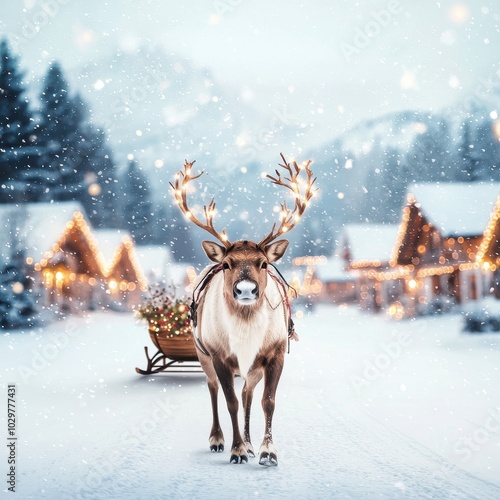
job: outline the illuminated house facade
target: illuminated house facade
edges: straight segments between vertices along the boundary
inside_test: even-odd
[[[129,309],[140,302],[143,291],[147,289],[148,282],[139,263],[137,258],[135,245],[131,237],[127,232],[119,230],[96,230],[95,233],[98,247],[102,253],[105,262],[106,292],[108,296],[108,303],[113,309],[120,310],[125,310]]]
[[[386,310],[396,318],[450,310],[454,305],[480,299],[492,294],[500,299],[500,184],[450,183],[420,183],[409,186],[399,225],[347,224],[341,232],[332,262],[341,262],[340,268],[349,272],[355,279],[356,300],[362,308],[375,311]],[[323,287],[328,274],[320,271],[317,276],[324,274]]]
[[[356,302],[358,295],[358,288],[356,285],[356,280],[352,273],[348,271],[346,261],[335,255],[332,257],[326,258],[315,267],[315,276],[319,279],[322,286],[319,295],[319,300],[327,302],[332,302],[338,304]]]
[[[393,224],[349,224],[345,225],[340,235],[334,258],[340,259],[343,263],[343,267],[355,278],[355,295],[359,304],[365,309],[378,310],[391,301],[395,292],[394,286],[389,280],[387,275],[385,279],[376,279],[376,276],[385,276],[389,271],[389,263],[398,232],[398,226]]]
[[[18,208],[7,205],[0,205],[0,239],[2,260],[9,260],[10,249],[14,244],[22,248],[32,281],[32,291],[38,298],[38,307],[56,311],[75,311],[90,310],[113,305],[117,296],[112,293],[117,287],[118,292],[127,292],[132,294],[123,301],[126,306],[138,301],[141,290],[145,289],[146,283],[139,269],[135,265],[132,241],[124,237],[116,246],[111,258],[106,261],[95,234],[80,204],[75,202],[62,202],[60,203],[41,203],[25,204]],[[126,291],[122,289],[126,282]]]
[[[423,184],[410,185],[407,194],[407,203],[403,210],[401,220],[388,265],[376,268],[362,270],[363,276],[370,281],[375,292],[373,300],[382,308],[386,308],[397,317],[450,310],[453,305],[479,299],[489,294],[491,288],[496,289],[497,276],[496,271],[499,261],[498,237],[500,233],[498,196],[500,192],[500,184],[449,183],[437,184]],[[391,290],[389,294],[379,293],[380,290]]]

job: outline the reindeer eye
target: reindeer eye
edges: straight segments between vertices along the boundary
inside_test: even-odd
[[[230,268],[228,263],[226,262],[224,262],[222,266],[223,268],[223,270],[229,270]]]
[[[263,262],[261,265],[261,269],[267,269],[268,265],[267,267],[267,262]]]

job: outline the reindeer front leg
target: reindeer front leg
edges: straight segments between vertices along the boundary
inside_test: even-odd
[[[233,439],[230,460],[231,463],[239,463],[248,462],[248,458],[244,442],[241,436],[238,423],[238,413],[239,403],[234,388],[234,373],[232,367],[225,364],[220,360],[215,360],[214,358],[213,363],[219,380],[224,393],[233,428]]]
[[[212,425],[209,438],[210,450],[214,452],[222,452],[224,449],[224,438],[219,419],[218,410],[218,389],[219,383],[216,372],[211,359],[199,350],[197,350],[200,363],[207,377],[207,383],[211,399],[212,413]]]
[[[262,404],[265,420],[265,431],[263,440],[259,452],[259,464],[266,466],[278,466],[277,453],[273,443],[272,434],[272,422],[275,405],[275,397],[276,391],[283,367],[285,348],[282,349],[277,348],[275,356],[267,362],[264,368],[264,375],[265,383],[262,400]]]
[[[263,375],[262,369],[255,369],[250,371],[245,382],[242,392],[242,399],[244,411],[244,443],[248,454],[253,458],[255,455],[250,436],[250,420],[251,408],[253,397],[253,393],[256,385],[261,379]]]
[[[214,452],[220,452],[224,450],[224,440],[223,433],[221,429],[219,420],[217,402],[218,386],[218,382],[216,377],[215,380],[208,380],[208,386],[211,398],[213,421],[209,440],[210,444],[210,449]]]

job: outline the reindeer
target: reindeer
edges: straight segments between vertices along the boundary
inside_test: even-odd
[[[278,462],[272,435],[272,420],[275,407],[275,395],[282,371],[288,338],[295,338],[286,288],[282,280],[271,271],[272,264],[282,257],[289,244],[286,239],[274,240],[294,227],[302,216],[315,191],[309,160],[298,167],[296,162],[289,164],[281,154],[282,166],[290,176],[283,178],[277,169],[275,177],[268,175],[272,183],[292,190],[295,204],[293,210],[289,210],[284,202],[281,206],[281,222],[276,229],[276,222],[269,233],[258,243],[246,240],[230,243],[225,228],[219,233],[214,227],[215,203],[213,197],[208,206],[204,206],[205,224],[195,217],[187,202],[187,185],[201,176],[191,174],[193,163],[185,162],[184,170],[177,174],[175,184],[170,183],[180,209],[189,220],[215,237],[222,245],[209,241],[203,241],[202,246],[208,258],[216,264],[202,271],[195,284],[191,317],[194,328],[194,338],[200,363],[206,375],[211,398],[213,421],[209,439],[210,449],[215,452],[224,451],[224,437],[220,426],[217,401],[219,382],[224,393],[233,428],[230,463],[242,463],[255,456],[250,437],[250,413],[254,389],[257,383],[264,377],[262,404],[265,417],[265,433],[259,452],[259,465],[276,466]],[[242,436],[238,423],[238,402],[234,387],[234,378],[237,374],[245,379],[242,395],[244,414],[244,430]],[[305,186],[299,176],[302,171],[306,174]]]

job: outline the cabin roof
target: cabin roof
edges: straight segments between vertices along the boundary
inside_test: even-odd
[[[334,256],[327,259],[325,263],[317,265],[315,269],[317,277],[323,282],[340,282],[353,281],[354,279],[352,274],[345,270],[345,261],[338,256]]]
[[[12,241],[15,240],[22,245],[27,257],[31,257],[35,260],[41,259],[46,251],[50,251],[67,229],[67,224],[71,222],[75,213],[80,213],[88,224],[82,205],[77,202],[60,202],[56,203],[26,203],[21,205],[9,204],[0,204],[0,242],[1,254],[4,261],[8,261],[10,254],[9,249]]]
[[[391,253],[396,242],[399,225],[394,224],[378,224],[361,223],[357,224],[349,224],[345,225],[341,234],[335,255],[343,258],[348,257],[350,262],[360,261],[373,262],[375,261],[386,262],[390,261]]]
[[[131,239],[130,233],[127,231],[119,229],[96,229],[94,233],[98,246],[103,256],[105,262],[107,266],[111,265],[116,255],[120,248],[121,244],[130,239]]]
[[[167,280],[172,273],[176,276],[171,279],[177,283],[182,281],[181,276],[183,271],[178,271],[173,269],[174,260],[171,252],[169,248],[165,246],[155,245],[139,245],[135,247],[135,251],[138,262],[145,276],[150,283],[163,281]]]
[[[500,183],[419,183],[408,186],[407,198],[410,202],[413,198],[423,214],[433,225],[437,227],[443,237],[462,236],[481,236],[488,223],[490,216],[494,209],[497,198],[500,194]]]

